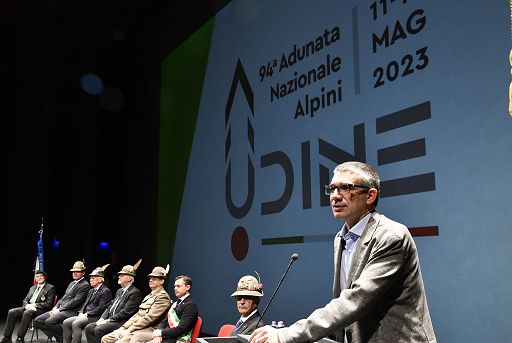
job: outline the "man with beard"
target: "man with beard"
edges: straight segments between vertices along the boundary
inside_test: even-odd
[[[54,286],[46,282],[47,274],[42,270],[36,270],[35,277],[37,284],[32,286],[23,301],[23,306],[11,309],[8,312],[6,324],[4,330],[4,336],[1,341],[1,343],[11,343],[11,336],[14,329],[16,319],[21,316],[21,323],[18,329],[16,343],[24,343],[24,337],[33,318],[51,309],[54,304],[56,290]]]

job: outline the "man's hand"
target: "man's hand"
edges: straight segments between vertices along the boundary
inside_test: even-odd
[[[101,318],[96,322],[96,325],[100,325],[104,324],[108,322],[108,320]]]
[[[35,304],[28,304],[25,306],[25,310],[32,311],[36,311],[36,307]]]
[[[161,339],[162,334],[162,330],[160,329],[155,329],[153,332],[153,338],[160,337]]]
[[[278,335],[278,330],[268,325],[265,326],[257,329],[252,333],[252,334],[249,339],[249,343],[280,343],[280,341]]]
[[[86,318],[87,316],[87,314],[85,313],[79,313],[78,316],[78,318]]]
[[[116,332],[116,337],[119,339],[123,338],[125,334],[125,329],[122,327],[118,329],[113,332]]]
[[[59,309],[55,308],[53,308],[50,312],[50,316],[51,316],[55,315],[59,313]]]

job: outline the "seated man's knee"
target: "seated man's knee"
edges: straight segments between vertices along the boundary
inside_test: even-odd
[[[94,329],[94,334],[98,337],[108,335],[113,330],[106,330],[108,329],[101,326],[97,326],[97,324]]]
[[[41,316],[37,316],[34,320],[34,325],[37,327],[39,327],[43,325],[44,322],[45,324],[45,317],[44,319],[43,315],[39,315]]]

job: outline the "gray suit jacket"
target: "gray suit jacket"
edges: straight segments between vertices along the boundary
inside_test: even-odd
[[[74,312],[76,315],[86,299],[90,286],[86,279],[82,278],[80,281],[75,284],[75,281],[71,281],[62,297],[58,302],[55,307],[57,307],[61,312],[64,311]]]
[[[359,343],[385,343],[394,342],[423,343],[436,343],[436,339],[428,310],[416,247],[407,227],[374,212],[359,240],[348,276],[347,289],[341,291],[339,286],[341,251],[341,237],[336,237],[334,244],[334,268],[333,299],[323,308],[317,309],[306,319],[300,320],[288,328],[279,329],[280,343],[314,341],[334,333],[338,341],[343,342],[344,327],[346,331],[348,342]]]
[[[248,318],[238,329],[234,329],[231,334],[231,336],[235,336],[239,334],[243,334],[248,335],[252,334],[253,331],[260,327],[264,326],[265,324],[263,320],[260,320],[261,316],[258,310],[253,315]],[[259,324],[256,326],[257,322]]]
[[[112,302],[110,306],[106,308],[101,317],[101,318],[106,319],[112,322],[121,322],[123,323],[129,319],[133,315],[137,312],[142,300],[142,295],[139,289],[132,284],[123,295],[123,289],[121,288],[117,290],[115,298]],[[119,297],[118,304],[116,304],[116,301]],[[116,308],[112,308],[115,304]]]

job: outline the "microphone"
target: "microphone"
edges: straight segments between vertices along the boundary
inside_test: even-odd
[[[298,259],[299,255],[298,253],[295,253],[291,255],[291,259],[282,277],[272,295],[269,301],[265,307],[257,323],[256,322],[256,327],[258,327],[258,325],[264,316],[269,306],[277,292],[281,285],[289,270],[291,265],[294,261]]]

